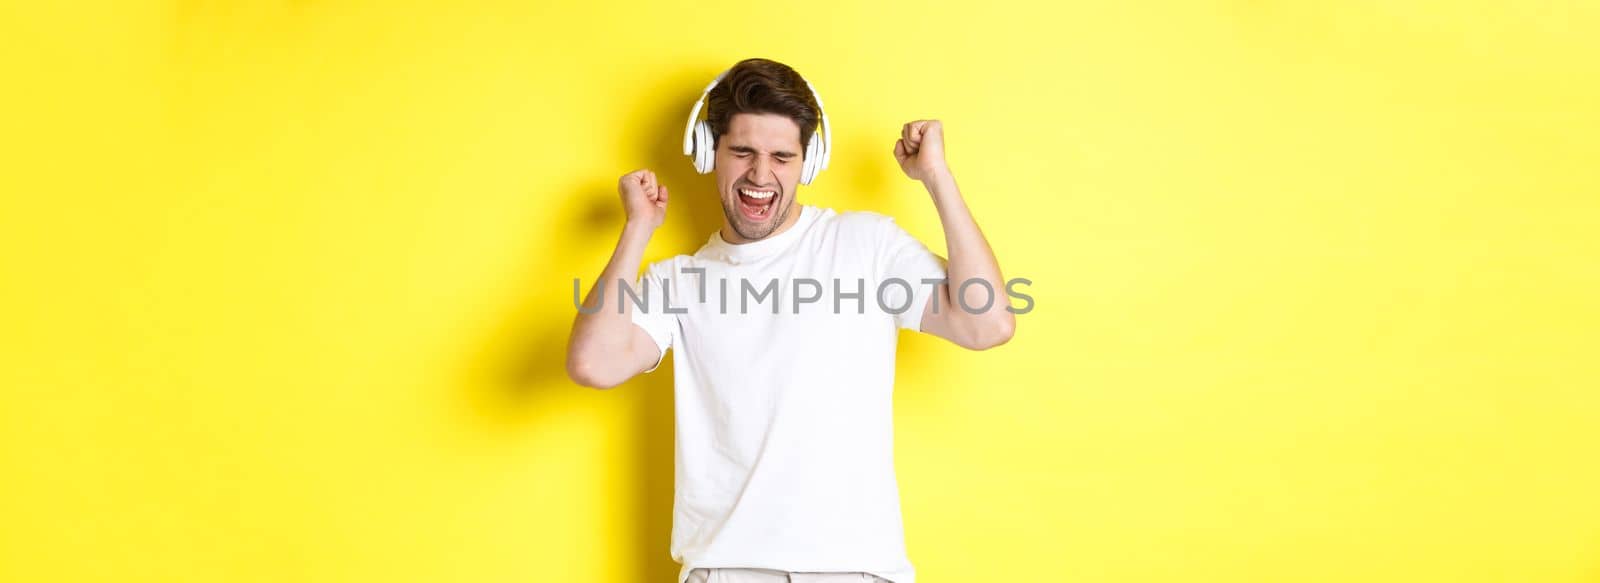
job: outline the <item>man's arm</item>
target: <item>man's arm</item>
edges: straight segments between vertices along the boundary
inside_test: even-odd
[[[938,120],[920,120],[905,124],[895,148],[896,159],[909,177],[921,181],[927,189],[938,212],[947,242],[947,283],[939,284],[923,312],[922,330],[970,349],[981,350],[1004,344],[1013,336],[1015,325],[996,258],[966,204],[944,157],[942,125]]]
[[[623,176],[619,182],[619,190],[627,215],[626,223],[610,260],[583,303],[583,308],[576,317],[569,340],[566,366],[569,377],[578,384],[595,388],[611,388],[647,369],[660,358],[660,350],[648,334],[632,322],[631,302],[622,299],[619,280],[633,282],[639,270],[644,250],[654,231],[663,223],[668,197],[667,187],[656,184],[656,176],[650,170],[639,170]]]

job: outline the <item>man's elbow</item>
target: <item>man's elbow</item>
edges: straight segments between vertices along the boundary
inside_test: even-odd
[[[621,379],[616,379],[606,375],[594,358],[574,352],[569,352],[566,364],[566,371],[569,378],[578,385],[596,389],[608,389],[620,384]]]
[[[975,350],[985,350],[1005,344],[1013,337],[1015,330],[1015,316],[1008,311],[1001,310],[1000,315],[988,319],[975,328],[969,339],[967,348]]]

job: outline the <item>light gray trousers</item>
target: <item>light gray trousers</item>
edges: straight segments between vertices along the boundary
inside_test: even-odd
[[[696,568],[691,571],[685,583],[890,583],[886,579],[862,572],[791,572],[779,570],[752,568]]]

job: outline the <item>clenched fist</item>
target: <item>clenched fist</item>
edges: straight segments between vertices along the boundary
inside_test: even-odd
[[[652,230],[661,226],[665,217],[668,200],[668,189],[663,185],[658,184],[656,175],[648,169],[640,169],[622,176],[619,182],[619,191],[626,214],[626,221],[647,226]]]
[[[896,142],[894,153],[896,159],[907,176],[915,180],[925,181],[948,169],[945,158],[941,122],[937,120],[917,120],[905,124],[902,129],[902,137]]]

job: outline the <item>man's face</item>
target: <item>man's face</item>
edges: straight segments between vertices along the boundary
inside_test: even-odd
[[[789,117],[777,114],[733,114],[726,134],[719,138],[715,155],[715,174],[726,219],[723,238],[732,243],[743,243],[767,238],[799,214],[794,205],[795,188],[800,178],[803,160],[799,126]]]

